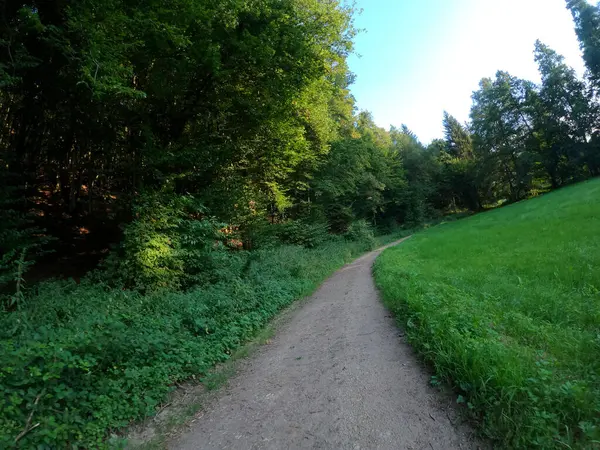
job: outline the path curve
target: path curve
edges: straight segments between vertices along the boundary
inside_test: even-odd
[[[383,248],[366,255],[340,270],[325,282],[309,300],[293,313],[289,321],[278,331],[271,344],[263,347],[232,380],[206,412],[199,413],[190,430],[169,447],[182,450],[211,449],[460,449],[476,448],[468,429],[454,427],[451,421],[456,415],[448,400],[428,385],[429,377],[418,362],[380,301],[372,279],[371,266]]]

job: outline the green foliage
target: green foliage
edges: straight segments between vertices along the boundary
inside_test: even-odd
[[[265,219],[257,220],[247,224],[243,233],[243,237],[247,246],[253,250],[268,249],[279,246],[281,243],[279,236],[279,227],[271,223]]]
[[[600,117],[597,104],[590,100],[590,93],[585,82],[577,78],[575,71],[564,63],[564,58],[538,40],[536,44],[535,56],[542,79],[542,85],[532,100],[535,110],[532,121],[535,128],[534,135],[538,142],[540,158],[548,174],[553,188],[555,188],[581,178],[585,175],[586,167],[593,175],[598,171],[593,156],[598,150],[588,144],[588,137],[594,135],[595,125]]]
[[[352,49],[352,9],[337,1],[295,0],[172,1],[142,0],[138,2],[85,0],[74,3],[35,0],[25,5],[12,2],[3,8],[0,35],[0,160],[18,175],[17,185],[29,187],[23,210],[44,211],[47,222],[101,223],[116,226],[128,224],[140,192],[151,193],[172,182],[175,194],[195,196],[223,221],[238,227],[272,209],[282,213],[305,195],[312,175],[343,127],[352,123],[353,101],[347,88],[352,79],[345,60]],[[155,238],[148,256],[165,261],[164,286],[176,286],[182,269],[169,255],[171,243]],[[139,229],[145,236],[152,230]]]
[[[575,30],[579,39],[581,48],[583,52],[584,60],[593,80],[597,84],[600,79],[600,12],[597,5],[591,5],[587,0],[566,0],[566,3],[573,16],[575,23]]]
[[[338,203],[334,202],[325,206],[326,210],[326,214],[331,231],[335,233],[343,233],[347,231],[350,225],[355,218],[352,208],[348,206],[343,206]]]
[[[328,232],[328,225],[325,223],[313,223],[309,221],[295,221],[284,224],[278,226],[279,229],[277,233],[282,243],[290,245],[298,245],[307,248],[314,248],[319,246],[331,238]]]
[[[354,255],[377,244],[372,230],[417,227],[449,213],[465,213],[520,200],[600,173],[600,134],[598,130],[598,8],[577,0],[569,0],[591,78],[580,80],[557,53],[538,41],[535,54],[543,82],[539,86],[503,72],[483,81],[474,96],[470,123],[463,125],[448,113],[444,115],[445,138],[424,146],[408,127],[381,129],[368,112],[357,113],[349,88],[354,78],[346,64],[355,32],[352,7],[338,0],[170,1],[84,0],[73,2],[31,0],[28,4],[7,1],[0,23],[0,302],[5,310],[0,318],[2,360],[0,366],[0,447],[93,447],[105,445],[106,432],[152,412],[173,382],[202,373],[225,357],[276,313]],[[62,253],[57,261],[101,258],[112,244],[114,248],[95,274],[78,284],[58,281],[25,287],[26,273],[54,236]],[[540,398],[546,385],[555,400],[560,389],[546,372],[533,372],[534,387],[506,395]],[[458,325],[458,314],[450,310],[440,329],[457,334],[447,341],[458,347],[465,332],[479,333],[477,325]],[[580,422],[568,426],[592,437],[596,424],[584,406]],[[485,403],[491,417],[499,412],[465,387],[465,397],[478,408]],[[434,285],[471,309],[471,293],[455,295],[449,287]],[[579,402],[586,391],[574,381],[565,390]],[[527,425],[544,429],[549,408]],[[538,329],[517,315],[513,322],[530,329],[533,341]],[[573,404],[561,403],[570,415]],[[462,265],[453,261],[448,273]]]
[[[436,370],[437,379],[449,382],[465,400],[488,435],[505,448],[591,448],[600,439],[598,413],[600,403],[598,345],[598,328],[600,324],[600,274],[596,268],[600,265],[599,209],[600,181],[594,180],[555,192],[539,198],[434,228],[415,236],[402,246],[388,250],[377,260],[375,268],[376,281],[383,291],[386,304],[395,312],[407,331],[410,341]]]
[[[455,118],[447,112],[444,112],[443,124],[445,132],[445,136],[447,147],[447,152],[455,158],[465,159],[469,159],[473,157],[473,148],[471,135],[465,127]]]
[[[490,176],[497,177],[505,190],[504,194],[511,201],[517,201],[525,197],[531,188],[532,178],[532,170],[534,163],[530,147],[531,127],[528,101],[534,89],[533,83],[516,78],[505,72],[499,71],[494,80],[488,79],[481,80],[480,90],[473,94],[473,106],[471,112],[472,128],[476,138],[475,143],[483,157],[493,162],[494,172]]]
[[[0,293],[9,289],[8,285],[20,278],[19,273],[24,273],[26,267],[31,265],[30,261],[26,261],[27,253],[30,243],[30,235],[28,231],[22,229],[23,224],[26,223],[23,217],[17,211],[10,209],[7,201],[0,200],[0,202],[4,207],[0,213]],[[18,269],[21,265],[25,266],[22,270]]]
[[[436,175],[439,171],[439,163],[436,154],[422,145],[410,131],[404,126],[402,132],[392,127],[390,132],[395,152],[401,160],[406,177],[405,189],[396,191],[396,199],[394,206],[397,222],[406,224],[411,227],[417,226],[423,223],[434,214],[434,199],[437,189],[434,182]]]
[[[19,208],[24,203],[17,187],[10,184],[16,178],[4,168],[0,158],[0,306],[19,307],[24,298],[25,281],[24,277],[26,273],[34,264],[37,257],[44,253],[44,245],[50,241],[49,237],[43,235],[42,231],[32,225],[32,220]]]
[[[317,203],[322,206],[333,232],[344,233],[354,219],[364,219],[375,223],[379,217],[396,212],[389,208],[395,201],[399,191],[405,186],[401,159],[398,153],[393,150],[390,134],[375,125],[371,116],[366,113],[360,113],[355,132],[333,143],[326,161],[317,173],[313,184]]]
[[[178,196],[171,193],[150,193],[140,197],[133,208],[135,219],[125,227],[123,239],[119,251],[113,253],[106,264],[108,270],[103,275],[107,280],[119,282],[127,288],[134,288],[143,292],[150,292],[158,290],[177,290],[210,281],[217,281],[223,274],[224,269],[219,262],[226,248],[224,244],[225,235],[219,230],[225,226],[217,222],[214,218],[206,216],[206,211],[193,196]]]
[[[370,248],[374,248],[376,245],[375,235],[372,227],[367,221],[363,220],[353,222],[349,227],[348,230],[344,235],[344,239],[354,242],[363,242],[369,246]]]
[[[309,250],[295,245],[254,251],[251,258],[242,267],[234,254],[226,262],[236,277],[201,288],[190,289],[186,292],[160,292],[144,295],[138,292],[107,288],[89,281],[43,283],[27,301],[28,307],[20,311],[0,314],[0,352],[3,356],[0,371],[0,447],[5,448],[89,448],[108,447],[107,434],[126,426],[131,421],[152,414],[176,381],[204,375],[214,364],[226,360],[232,352],[264,326],[275,314],[295,300],[310,293],[327,276],[371,246],[372,241],[356,240],[348,242],[338,239]]]
[[[440,172],[442,184],[439,188],[445,196],[450,196],[451,207],[454,211],[463,208],[475,211],[481,210],[482,206],[479,183],[477,178],[478,166],[474,153],[472,137],[468,129],[452,116],[445,111],[443,123],[445,131],[445,145],[438,157],[442,168]]]
[[[594,78],[579,79],[574,70],[564,63],[564,58],[538,40],[535,47],[535,55],[542,81],[540,85],[514,77],[505,72],[499,71],[494,79],[482,79],[480,89],[474,93],[470,128],[473,134],[473,163],[463,184],[473,193],[477,192],[479,199],[493,204],[502,198],[512,202],[599,174],[597,136],[596,126],[600,112]],[[452,120],[446,120],[447,135],[461,136]],[[595,26],[588,22],[586,26]]]

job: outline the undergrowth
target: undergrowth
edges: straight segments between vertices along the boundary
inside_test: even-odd
[[[215,364],[227,360],[233,351],[256,333],[281,310],[297,299],[311,293],[330,273],[376,245],[372,231],[358,223],[347,236],[327,236],[314,227],[300,236],[305,247],[298,245],[269,246],[250,252],[207,251],[200,274],[211,272],[203,267],[209,265],[219,276],[185,290],[174,290],[190,279],[189,272],[183,272],[197,254],[189,248],[191,240],[182,236],[177,243],[168,236],[174,228],[181,237],[182,221],[151,219],[135,226],[146,234],[130,233],[134,244],[118,287],[98,274],[77,284],[73,281],[55,281],[43,283],[29,292],[25,308],[0,314],[0,448],[96,448],[123,445],[116,432],[135,420],[153,414],[163,398],[181,380],[204,376]],[[168,262],[169,273],[154,271],[152,251]],[[127,280],[129,273],[153,289],[131,289],[138,284]],[[212,232],[204,231],[208,225],[201,230],[200,244],[206,249]]]
[[[388,250],[376,261],[375,274],[386,303],[406,329],[410,341],[437,373],[436,379],[451,383],[458,393],[458,402],[465,404],[487,435],[505,448],[598,448],[600,443],[600,236],[600,180],[593,180],[534,199],[428,230],[399,247]]]

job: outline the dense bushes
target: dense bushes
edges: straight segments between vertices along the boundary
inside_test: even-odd
[[[281,242],[285,244],[299,245],[308,248],[313,248],[322,244],[331,238],[331,236],[328,232],[328,225],[324,222],[296,221],[279,225],[278,236]]]
[[[374,233],[373,229],[369,223],[364,220],[354,221],[349,227],[348,230],[344,235],[345,239],[356,242],[367,242],[374,246],[376,242]]]
[[[110,435],[135,419],[151,414],[176,381],[203,375],[214,365],[227,359],[233,350],[250,337],[280,310],[296,299],[307,294],[336,269],[376,244],[372,228],[366,221],[352,222],[345,235],[330,235],[329,224],[315,212],[314,216],[271,224],[257,213],[242,226],[226,226],[214,219],[193,195],[176,195],[168,182],[162,189],[137,195],[132,211],[133,219],[123,226],[122,239],[97,270],[80,281],[49,281],[30,286],[16,309],[7,302],[0,315],[0,447],[81,448],[105,446]]]
[[[232,262],[232,258],[224,254],[226,249],[227,235],[222,231],[225,226],[208,215],[206,209],[191,195],[180,196],[163,192],[144,195],[136,202],[133,209],[135,220],[125,226],[121,244],[110,256],[105,264],[105,273],[101,276],[112,284],[147,292],[163,289],[173,290],[186,289],[192,286],[217,281]]]
[[[23,288],[24,275],[34,263],[35,257],[43,253],[43,245],[51,239],[42,233],[40,229],[32,225],[31,217],[19,209],[18,200],[19,196],[18,189],[10,185],[16,176],[1,165],[3,160],[0,160],[0,307],[4,304],[10,308],[18,307],[24,295]]]
[[[176,381],[203,374],[216,363],[226,360],[231,352],[276,314],[295,299],[307,294],[333,271],[373,245],[368,232],[357,231],[349,241],[337,236],[312,249],[291,245],[268,248],[251,252],[224,253],[218,271],[228,272],[228,278],[183,292],[161,290],[146,294],[133,290],[112,289],[98,283],[52,282],[41,284],[28,299],[27,307],[20,311],[0,314],[0,352],[3,356],[0,371],[0,447],[9,448],[17,444],[22,448],[88,448],[104,445],[107,433],[125,426],[132,420],[152,413]]]

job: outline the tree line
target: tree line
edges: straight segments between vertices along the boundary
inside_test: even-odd
[[[265,225],[297,222],[324,224],[331,233],[345,233],[358,219],[384,229],[415,224],[451,212],[476,211],[529,197],[600,173],[599,107],[600,67],[600,10],[584,1],[569,0],[588,71],[581,79],[553,49],[538,41],[534,55],[543,81],[538,84],[499,71],[494,78],[484,78],[474,95],[470,121],[464,125],[445,112],[443,138],[425,145],[405,126],[385,130],[377,126],[369,112],[357,112],[350,88],[354,78],[347,65],[355,34],[352,9],[336,0],[173,0],[169,2],[154,0],[85,0],[74,2],[32,0],[27,3],[9,0],[0,7],[0,267],[2,282],[12,290],[36,259],[43,262],[47,251],[52,262],[61,256],[95,262],[106,259],[111,243],[115,257],[166,252],[175,245],[169,231],[185,220],[209,223],[214,228],[231,230],[248,249]],[[194,231],[209,240],[206,228]]]

